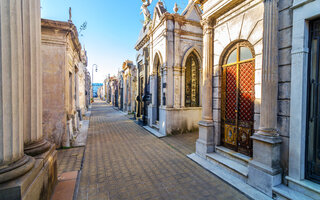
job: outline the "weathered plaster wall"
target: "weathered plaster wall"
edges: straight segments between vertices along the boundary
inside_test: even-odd
[[[79,106],[81,110],[81,112],[83,115],[86,111],[86,104],[85,87],[85,66],[81,63],[80,62],[79,73],[78,71],[79,81]]]
[[[66,133],[66,123],[65,100],[65,81],[64,77],[65,71],[64,72],[65,64],[65,46],[61,45],[54,45],[42,42],[41,51],[42,55],[43,79],[43,133],[49,140],[57,145],[59,148],[62,140],[62,135]]]

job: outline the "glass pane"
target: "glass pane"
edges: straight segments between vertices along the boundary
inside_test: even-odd
[[[228,61],[227,59],[227,64],[233,63],[237,62],[237,49],[235,49],[229,56]]]
[[[251,51],[248,47],[240,47],[240,61],[247,60],[253,58]]]

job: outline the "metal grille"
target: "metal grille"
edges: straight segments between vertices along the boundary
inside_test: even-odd
[[[226,68],[226,111],[226,119],[228,120],[232,120],[236,119],[236,114],[235,109],[236,111],[237,93],[237,65],[233,65]]]
[[[248,63],[244,63],[240,64],[240,79],[239,84],[240,88],[239,101],[239,120],[248,121],[253,121],[254,113],[254,103],[255,97],[254,88],[254,67],[253,62],[246,62]]]
[[[230,48],[224,60],[227,63],[232,52],[237,52],[236,62],[225,64],[223,67],[222,87],[221,96],[222,101],[221,106],[221,121],[222,125],[221,128],[222,132],[221,139],[223,145],[238,152],[251,156],[252,156],[252,141],[250,137],[253,131],[254,117],[255,84],[255,68],[254,64],[255,62],[253,50],[248,42],[244,41],[237,44],[234,47]],[[251,49],[252,57],[248,54],[248,49]],[[241,58],[248,58],[242,61]],[[246,55],[241,57],[242,54]]]

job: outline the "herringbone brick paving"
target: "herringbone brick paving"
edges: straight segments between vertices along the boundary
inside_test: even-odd
[[[80,183],[78,199],[168,199],[181,199],[185,200],[190,199],[247,199],[245,196],[215,176],[205,170],[190,160],[180,152],[170,147],[163,141],[153,136],[142,128],[115,110],[103,103],[99,102],[93,105],[92,110],[84,161]]]

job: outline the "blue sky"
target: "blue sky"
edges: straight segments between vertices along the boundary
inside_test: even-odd
[[[57,20],[62,21],[67,21],[69,17],[69,7],[72,7],[72,21],[77,26],[78,30],[83,22],[87,21],[87,29],[81,33],[84,35],[79,38],[83,47],[84,45],[88,53],[88,61],[89,59],[88,69],[91,73],[92,65],[95,64],[99,65],[98,72],[94,72],[94,82],[102,82],[108,74],[116,74],[118,70],[122,65],[123,61],[127,59],[134,61],[136,53],[134,46],[137,40],[140,31],[142,27],[143,15],[140,15],[141,0],[83,0],[41,0],[41,12],[42,18]],[[162,0],[165,4],[169,12],[173,12],[174,3],[176,2],[180,8],[180,13],[186,6],[189,0]],[[158,0],[153,0],[152,5],[148,8],[153,15],[153,9]]]

